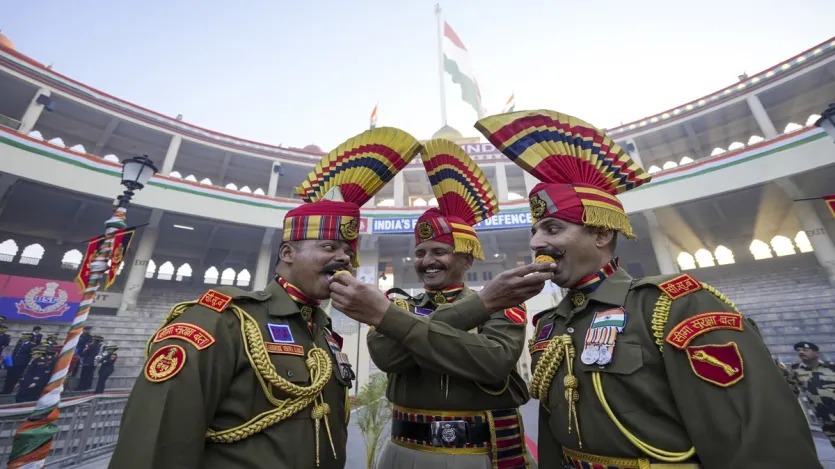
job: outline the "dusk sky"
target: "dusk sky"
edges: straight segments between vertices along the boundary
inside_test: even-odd
[[[434,0],[278,1],[118,0],[41,1],[3,2],[0,30],[16,44],[17,50],[71,78],[135,104],[216,131],[267,143],[301,147],[313,142],[326,150],[368,127],[371,110],[379,102],[378,125],[398,126],[423,140],[440,127],[436,18],[433,11]],[[459,0],[442,2],[443,15],[468,48],[488,114],[500,112],[511,92],[515,92],[517,109],[547,108],[569,113],[605,128],[666,110],[736,82],[740,73],[754,74],[834,36],[835,0],[703,0],[699,2],[585,0],[573,2],[538,0]],[[467,136],[475,136],[476,112],[461,100],[459,88],[445,78],[449,123]]]

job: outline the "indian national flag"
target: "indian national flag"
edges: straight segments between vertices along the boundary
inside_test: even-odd
[[[834,218],[835,216],[835,194],[831,194],[833,195],[824,196],[824,200]]]
[[[505,106],[502,112],[504,113],[513,112],[515,108],[515,96],[513,92],[512,93],[508,100],[507,101]]]
[[[481,97],[477,82],[469,60],[468,52],[462,41],[448,23],[444,22],[443,44],[444,66],[444,70],[451,75],[452,81],[461,87],[462,99],[468,104],[474,108],[478,114],[480,119],[483,115],[483,109],[481,105]]]
[[[376,128],[377,120],[377,115],[378,105],[375,105],[370,117],[370,129],[372,129]]]
[[[605,327],[609,326],[620,327],[625,327],[625,315],[623,309],[620,308],[596,313],[591,325],[591,327]]]

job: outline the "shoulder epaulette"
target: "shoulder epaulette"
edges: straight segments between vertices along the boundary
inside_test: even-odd
[[[676,276],[666,275],[647,277],[633,283],[632,288],[635,288],[648,285],[652,285],[658,288],[668,297],[673,300],[701,290],[703,288],[701,283],[691,275],[687,274],[681,274]]]
[[[537,313],[532,317],[532,323],[534,328],[536,328],[539,320],[548,312],[552,309],[549,309],[551,308],[544,310]]]

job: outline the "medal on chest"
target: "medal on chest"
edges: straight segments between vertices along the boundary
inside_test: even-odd
[[[336,360],[338,369],[342,378],[349,381],[354,380],[355,376],[348,355],[342,351],[341,336],[338,340],[334,333],[327,330],[325,332],[326,341]]]
[[[580,356],[581,362],[587,365],[597,364],[602,366],[609,364],[612,360],[616,341],[618,334],[623,332],[626,324],[626,314],[624,308],[619,308],[595,313],[586,335],[584,343],[584,348]]]

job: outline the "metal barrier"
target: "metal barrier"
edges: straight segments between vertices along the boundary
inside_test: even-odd
[[[112,452],[116,444],[121,418],[127,399],[128,393],[121,392],[95,395],[85,395],[65,398],[61,405],[60,417],[56,423],[59,430],[53,441],[53,445],[44,467],[53,468],[68,468],[75,467],[91,459]],[[0,469],[5,469],[7,464],[15,431],[22,425],[34,407],[33,402],[27,405],[13,404],[0,406]]]

